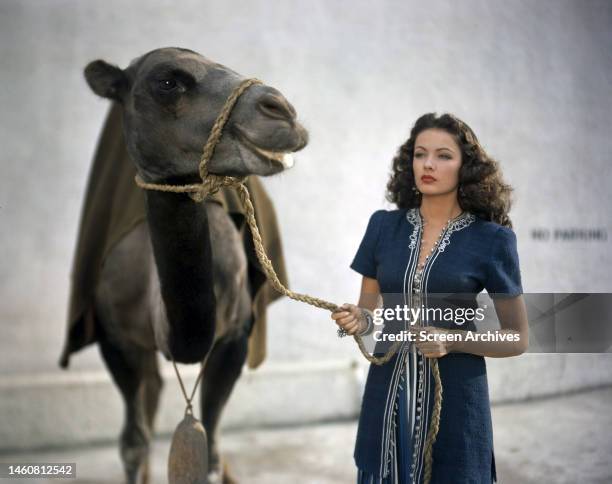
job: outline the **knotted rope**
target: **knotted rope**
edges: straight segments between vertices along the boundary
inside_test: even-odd
[[[257,226],[254,208],[247,188],[245,184],[246,177],[221,176],[209,173],[207,165],[214,153],[215,148],[222,135],[222,131],[236,102],[242,93],[252,85],[261,84],[260,80],[252,78],[242,82],[227,99],[212,128],[199,163],[199,173],[202,183],[181,185],[158,184],[145,182],[137,175],[135,179],[137,185],[143,189],[177,193],[187,193],[196,202],[201,202],[209,195],[216,193],[222,187],[232,187],[237,190],[240,199],[245,209],[247,222],[251,230],[256,255],[269,281],[278,292],[294,300],[334,312],[340,309],[338,305],[316,297],[291,291],[281,283],[265,251],[260,233]],[[430,482],[433,459],[433,448],[439,428],[442,399],[442,388],[437,359],[431,358],[431,369],[436,387],[434,405],[424,449],[425,463],[425,484]],[[366,360],[375,365],[382,365],[388,362],[398,350],[403,342],[397,341],[381,358],[369,354],[360,336],[354,335],[354,339]],[[190,399],[188,398],[175,364],[175,370],[179,379],[182,391],[188,406],[187,411],[191,412],[191,402],[202,373],[198,377]]]

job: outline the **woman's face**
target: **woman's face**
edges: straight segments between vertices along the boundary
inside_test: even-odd
[[[419,191],[426,195],[441,195],[457,190],[459,179],[459,170],[462,162],[461,151],[453,136],[444,130],[432,128],[423,131],[416,137],[413,160],[413,168],[416,185]]]

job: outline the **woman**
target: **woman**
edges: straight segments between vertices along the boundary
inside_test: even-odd
[[[433,446],[430,483],[489,484],[496,481],[490,406],[484,357],[507,357],[522,354],[528,348],[528,330],[515,237],[508,214],[511,188],[503,183],[498,164],[488,156],[469,127],[453,115],[429,113],[419,118],[393,161],[393,171],[387,187],[387,199],[399,208],[391,211],[379,210],[373,214],[351,267],[363,276],[358,306],[347,303],[331,315],[343,333],[365,335],[372,331],[371,311],[375,309],[380,295],[400,293],[414,307],[419,307],[429,294],[442,293],[479,294],[484,288],[492,296],[501,328],[495,333],[514,335],[501,341],[444,341],[440,337],[417,338],[414,344],[403,348],[387,364],[370,366],[363,399],[354,456],[358,470],[358,483],[421,483],[426,481],[425,443],[433,409],[435,388],[430,359],[437,358],[443,394],[437,437]],[[421,319],[419,330],[438,335],[447,330],[424,324]]]

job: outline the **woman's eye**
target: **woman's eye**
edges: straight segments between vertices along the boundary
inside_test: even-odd
[[[173,79],[167,79],[159,81],[159,88],[165,91],[169,91],[174,90],[177,86],[177,82]]]
[[[413,156],[416,158],[421,158],[423,155],[423,153],[417,153]]]
[[[452,156],[451,156],[447,154],[441,154],[440,157],[447,160],[452,159]]]

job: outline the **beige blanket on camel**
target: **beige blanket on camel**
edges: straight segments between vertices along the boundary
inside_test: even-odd
[[[93,309],[93,294],[105,259],[117,242],[145,219],[144,194],[134,183],[135,169],[127,152],[123,134],[122,107],[114,102],[106,120],[98,145],[90,175],[82,212],[71,277],[71,288],[65,345],[60,359],[60,367],[67,368],[72,353],[96,341],[96,326]],[[266,354],[266,311],[268,304],[282,296],[268,282],[256,257],[249,227],[245,222],[244,211],[236,192],[230,188],[223,188],[214,196],[214,200],[224,206],[240,230],[248,259],[253,304],[254,326],[249,339],[247,363],[251,369],[261,364]],[[280,235],[273,205],[257,176],[248,177],[247,184],[255,210],[256,219],[268,255],[283,285],[288,286]]]

